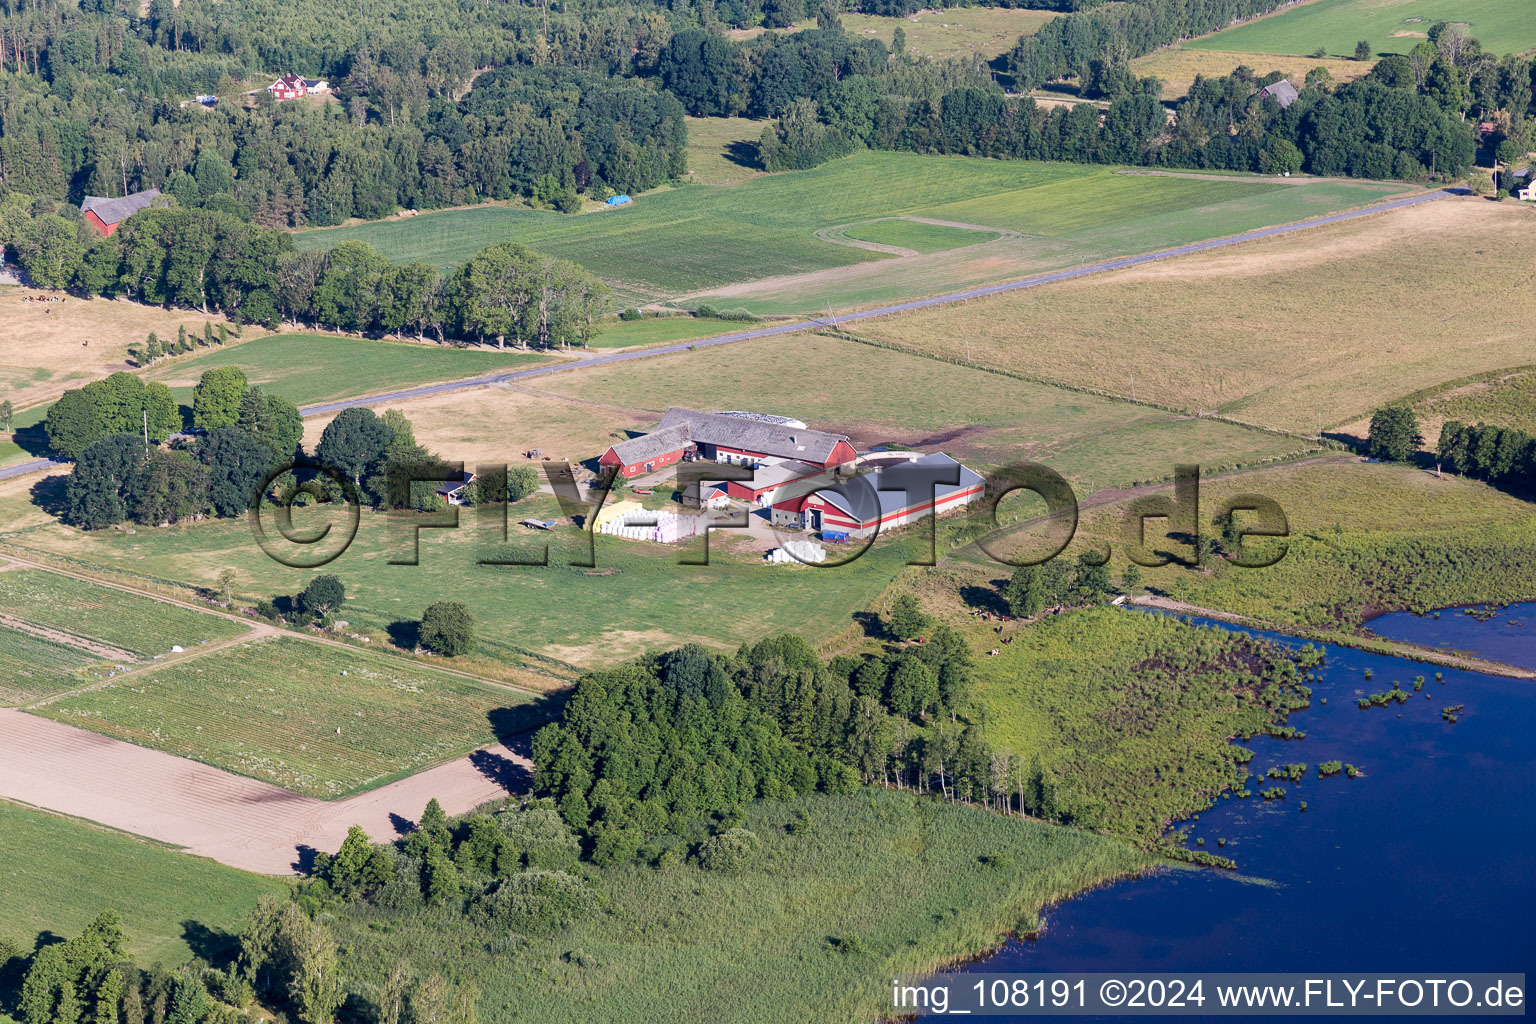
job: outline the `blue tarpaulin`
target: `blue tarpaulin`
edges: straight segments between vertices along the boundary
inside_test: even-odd
[[[631,197],[625,194],[613,196],[606,200],[607,205],[616,206],[628,204],[632,202]]]

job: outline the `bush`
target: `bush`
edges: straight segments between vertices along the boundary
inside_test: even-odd
[[[498,819],[503,835],[520,856],[522,865],[529,869],[564,870],[573,867],[579,859],[581,851],[579,840],[555,808],[546,801],[541,801],[540,805],[499,815]]]
[[[701,845],[698,856],[700,865],[708,871],[736,871],[748,866],[756,860],[762,848],[762,842],[756,834],[744,828],[735,827],[710,838]]]
[[[475,900],[469,914],[480,923],[533,933],[551,933],[567,927],[595,913],[602,903],[598,894],[581,879],[562,871],[527,871],[504,878]]]
[[[419,642],[427,649],[444,656],[455,657],[468,652],[473,646],[475,625],[473,617],[465,605],[458,602],[438,602],[428,607],[424,613],[419,626]]]
[[[636,321],[642,319],[644,315],[640,309],[632,307],[622,310],[619,314],[619,319],[626,321]]]

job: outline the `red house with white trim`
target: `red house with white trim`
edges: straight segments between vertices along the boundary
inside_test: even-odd
[[[298,98],[307,94],[308,88],[306,80],[290,72],[280,78],[267,87],[267,91],[272,95],[275,100],[285,100]]]

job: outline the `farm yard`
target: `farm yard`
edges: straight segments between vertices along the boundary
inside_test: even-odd
[[[388,656],[290,637],[259,638],[220,652],[217,657],[196,658],[122,679],[33,708],[32,713],[255,778],[302,795],[334,800],[406,776],[495,740],[498,731],[510,736],[541,724],[530,695]]]
[[[662,398],[670,404],[704,407],[722,395],[752,396],[755,406],[798,418],[815,427],[849,435],[861,451],[881,444],[944,451],[969,465],[992,466],[1029,459],[1047,463],[1069,479],[1082,497],[1098,489],[1164,477],[1179,460],[1225,465],[1298,454],[1313,447],[1307,442],[1045,385],[1000,374],[828,337],[802,335],[658,357],[624,367],[595,367],[537,381],[541,391],[629,408]],[[966,413],[957,419],[954,403],[962,401]]]
[[[17,568],[0,572],[0,613],[16,630],[37,630],[50,638],[63,637],[60,642],[89,651],[92,646],[104,645],[141,660],[170,652],[173,645],[190,647],[239,636],[249,628],[231,619],[170,605],[148,598],[43,570]]]
[[[1336,56],[1351,54],[1357,41],[1366,40],[1377,55],[1409,52],[1437,21],[1463,23],[1488,52],[1497,54],[1523,52],[1536,46],[1536,21],[1528,5],[1506,0],[1313,0],[1184,44],[1188,47],[1251,53],[1306,55],[1319,49]]]
[[[148,963],[176,963],[195,954],[207,956],[211,950],[191,946],[198,933],[186,927],[192,921],[216,935],[236,930],[262,894],[286,892],[286,881],[231,869],[145,840],[0,800],[0,936],[12,939],[44,932],[72,936],[89,924],[103,906],[111,906],[120,912],[129,941],[128,952]]]
[[[1367,182],[1347,183],[1120,173],[1109,167],[865,152],[808,171],[756,176],[729,187],[669,189],[646,195],[630,206],[575,216],[497,205],[445,211],[401,220],[301,232],[295,238],[301,249],[325,248],[356,237],[394,260],[418,259],[449,269],[485,246],[510,239],[582,264],[614,286],[620,303],[703,301],[765,313],[792,313],[871,304],[886,299],[931,294],[1042,270],[1285,222],[1377,200],[1402,188]],[[976,246],[900,259],[818,238],[821,229],[896,216],[920,216],[1037,236],[1002,238]]]
[[[1521,208],[1472,200],[1431,203],[1392,213],[1030,291],[975,300],[957,308],[928,310],[872,320],[853,327],[858,336],[1058,381],[1303,433],[1353,422],[1379,405],[1445,381],[1530,363],[1530,324],[1536,315],[1536,295],[1528,288],[1511,288],[1470,316],[1458,281],[1469,264],[1496,278],[1525,279],[1536,256],[1529,213]]]

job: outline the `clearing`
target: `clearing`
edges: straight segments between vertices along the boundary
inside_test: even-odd
[[[1351,58],[1321,58],[1280,54],[1233,52],[1178,45],[1158,50],[1132,61],[1129,69],[1138,76],[1156,76],[1165,82],[1162,99],[1172,102],[1185,96],[1197,75],[1212,77],[1230,75],[1238,66],[1248,66],[1260,77],[1278,70],[1299,87],[1314,68],[1322,67],[1339,83],[1351,81],[1368,73],[1375,65],[1374,61],[1356,61]]]
[[[956,7],[939,10],[921,10],[904,17],[841,13],[839,19],[850,37],[878,38],[889,46],[893,41],[895,28],[901,26],[906,38],[905,53],[915,56],[924,56],[937,60],[972,55],[990,59],[1011,49],[1020,36],[1034,34],[1046,22],[1058,16],[1058,12],[1000,7]],[[726,32],[729,37],[737,40],[754,38],[766,30],[759,26]],[[816,27],[816,20],[811,17],[780,32],[792,33]]]
[[[1531,211],[1469,198],[1428,203],[1378,216],[1017,293],[979,299],[961,306],[879,318],[853,327],[858,336],[1190,410],[1214,411],[1252,423],[1309,433],[1358,418],[1389,400],[1451,379],[1529,363],[1536,290],[1528,286],[1536,253]],[[1503,290],[1500,301],[1479,303],[1471,316],[1462,289],[1463,268],[1474,265],[1497,279],[1528,283]]]
[[[221,651],[217,657],[189,659],[32,707],[34,714],[249,776],[301,795],[330,799],[350,795],[416,772],[507,735],[523,732],[538,722],[529,695],[398,658],[287,636],[259,638]]]
[[[1368,40],[1374,54],[1407,53],[1421,40],[1436,21],[1464,23],[1487,51],[1496,55],[1524,51],[1536,46],[1536,21],[1529,4],[1510,0],[1316,0],[1184,44],[1189,47],[1257,53],[1310,54],[1320,49],[1332,55],[1352,55],[1357,40]]]

